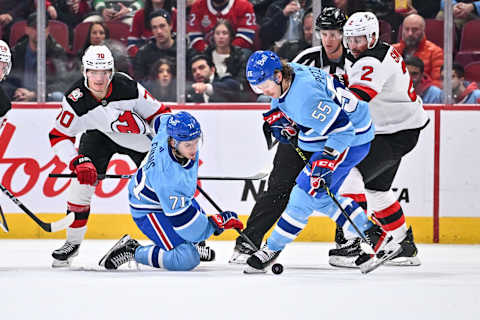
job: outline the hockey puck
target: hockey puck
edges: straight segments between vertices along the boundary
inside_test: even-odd
[[[283,265],[279,263],[276,263],[272,265],[272,269],[271,267],[273,273],[277,275],[281,274],[283,271]]]

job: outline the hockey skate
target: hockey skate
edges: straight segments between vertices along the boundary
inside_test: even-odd
[[[208,246],[206,246],[205,241],[201,241],[201,242],[194,244],[200,256],[200,261],[205,262],[209,262],[215,260],[215,251]]]
[[[361,249],[360,244],[361,238],[353,238],[355,239],[346,240],[343,244],[336,243],[337,247],[338,248],[329,250],[329,264],[334,267],[355,268],[359,267],[355,264],[355,260],[359,257],[359,255],[363,253]]]
[[[128,235],[124,235],[107,253],[99,262],[99,265],[109,270],[115,270],[122,265],[126,263],[134,260],[135,250],[141,245],[134,239],[133,239]]]
[[[52,252],[52,256],[54,259],[52,263],[52,267],[55,268],[69,267],[74,257],[78,255],[80,244],[74,244],[68,241],[66,241],[64,245],[61,247],[57,249]]]
[[[421,262],[417,255],[418,251],[414,241],[411,225],[407,231],[406,236],[400,243],[402,250],[394,259],[389,260],[384,264],[391,266],[417,266],[421,265]]]
[[[251,247],[251,245],[245,242],[241,242],[237,243],[234,249],[232,256],[229,261],[230,264],[246,264],[247,259],[253,254],[255,253],[255,249]]]
[[[364,232],[364,233],[369,245],[373,248],[376,254],[371,254],[363,252],[355,261],[355,263],[360,269],[362,273],[366,274],[374,270],[389,260],[397,256],[402,250],[400,244],[394,241],[392,236],[390,236],[377,225],[374,225]]]
[[[261,249],[257,251],[249,257],[246,261],[247,265],[244,270],[244,273],[248,274],[261,273],[266,273],[265,268],[272,264],[278,257],[281,251],[275,251],[268,248],[266,243]]]

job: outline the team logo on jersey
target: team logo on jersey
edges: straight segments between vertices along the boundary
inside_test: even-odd
[[[83,94],[79,88],[77,88],[71,92],[68,96],[68,98],[72,100],[73,102],[77,102],[79,98],[80,98],[84,95]]]
[[[201,21],[201,24],[203,28],[207,28],[212,22],[209,17],[208,15],[204,15]]]
[[[133,112],[125,111],[111,124],[112,131],[121,133],[142,134],[147,134],[147,128],[144,120],[140,116]]]

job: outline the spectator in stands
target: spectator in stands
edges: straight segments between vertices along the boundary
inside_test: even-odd
[[[402,39],[400,42],[393,45],[404,58],[411,56],[417,56],[423,61],[425,73],[429,75],[433,81],[435,85],[441,87],[440,73],[440,69],[443,64],[443,49],[432,42],[427,40],[425,34],[425,20],[419,14],[411,14],[404,19],[402,30]]]
[[[172,32],[175,32],[176,28],[176,8],[174,7],[175,3],[173,0],[146,0],[144,8],[140,9],[135,13],[130,34],[128,38],[128,45],[130,56],[134,57],[138,51],[138,49],[148,41],[153,35],[151,29],[149,15],[156,10],[163,9],[171,14],[171,20]]]
[[[75,27],[84,20],[87,15],[91,10],[88,0],[54,0],[54,6],[58,14],[57,19],[63,22],[69,26],[70,32],[72,32]]]
[[[409,0],[409,4],[411,8],[417,11],[412,13],[417,13],[426,19],[430,19],[435,18],[438,13],[440,8],[440,4],[438,0],[411,0],[411,5]]]
[[[83,55],[87,48],[91,45],[99,45],[104,43],[106,39],[110,39],[110,33],[108,28],[104,23],[100,22],[94,22],[90,24],[87,34],[87,38],[85,40],[83,47],[79,53],[80,58],[84,56]]]
[[[197,0],[192,5],[187,25],[187,31],[190,43],[190,47],[194,49],[198,52],[204,52],[211,40],[213,28],[216,24],[218,19],[222,19],[230,21],[236,33],[231,45],[249,49],[253,48],[257,26],[256,25],[255,15],[252,4],[246,0]]]
[[[454,21],[458,29],[461,29],[464,24],[469,21],[474,19],[478,19],[480,15],[480,1],[475,1],[471,0],[463,1],[452,0]],[[444,11],[445,1],[441,0],[440,9],[441,9],[437,16],[437,19],[443,20],[444,16]]]
[[[176,62],[176,40],[172,38],[172,34],[171,17],[169,13],[162,9],[155,11],[150,14],[150,23],[152,30],[153,38],[140,48],[134,59],[133,64],[135,77],[138,81],[146,79],[150,73],[151,67],[159,58],[169,58]]]
[[[452,67],[452,78],[451,82],[452,86],[452,92],[454,103],[459,104],[480,104],[480,91],[476,82],[471,82],[465,81],[464,75],[465,73],[463,66],[459,64],[454,63]],[[443,65],[441,68],[441,77],[443,81]]]
[[[423,61],[419,58],[415,56],[410,56],[404,60],[405,62],[412,81],[417,95],[420,95],[424,103],[429,104],[439,104],[443,103],[443,93],[441,89],[433,84],[431,79],[428,75],[424,73],[424,65]]]
[[[26,35],[18,41],[12,51],[12,71],[7,81],[14,88],[13,101],[35,101],[36,97],[37,83],[37,31],[36,29],[37,17],[36,13],[31,13],[28,18],[25,30]],[[63,48],[52,37],[48,35],[48,26],[45,31],[47,37],[46,44],[47,72],[46,76],[47,98],[50,101],[60,101],[66,88],[66,83],[62,78],[66,73],[66,54]],[[46,23],[48,25],[48,17]]]
[[[275,51],[288,41],[297,41],[301,39],[303,35],[302,28],[302,20],[305,13],[311,5],[311,0],[303,0],[299,1],[295,0],[277,0],[270,5],[260,26],[259,35],[264,48],[270,48]]]
[[[238,101],[238,95],[240,91],[240,83],[229,75],[227,75],[220,79],[216,73],[214,64],[208,56],[202,54],[195,56],[191,59],[191,72],[193,76],[194,83],[187,86],[186,100],[189,102],[205,103],[210,102],[227,102]]]
[[[93,0],[92,5],[95,11],[95,12],[84,20],[84,22],[104,22],[117,21],[125,23],[131,25],[133,20],[133,16],[138,9],[143,8],[143,1],[141,0],[132,1],[128,7],[124,5],[124,1],[119,1],[97,0]]]
[[[369,2],[369,0],[333,0],[333,4],[334,6],[343,10],[347,16],[349,16],[354,13],[360,11],[365,11],[366,9],[366,3],[364,2]],[[380,1],[376,0],[372,2],[382,2],[384,1]]]
[[[312,46],[313,26],[314,23],[313,18],[313,14],[310,10],[303,18],[302,22],[303,30],[303,37],[299,40],[287,41],[278,49],[277,53],[280,57],[285,59],[289,61],[295,57],[302,51]]]
[[[23,1],[15,0],[2,0],[0,3],[0,27],[2,30],[3,35],[3,39],[8,43],[9,39],[10,29],[12,25],[16,22],[27,19],[29,14],[35,11],[35,8],[33,0],[27,0]]]
[[[175,65],[170,59],[166,58],[160,58],[155,64],[153,68],[152,76],[152,80],[147,80],[142,83],[147,90],[158,100],[162,102],[176,102],[176,78],[175,80],[176,70]]]
[[[251,51],[247,49],[233,46],[232,44],[235,34],[232,24],[227,20],[219,19],[213,30],[213,44],[208,47],[205,53],[214,63],[216,74],[220,79],[226,76],[230,76],[237,80],[241,85],[242,90],[251,88],[246,81],[245,70],[247,61],[251,53]],[[237,101],[241,101],[250,100],[247,94],[240,94],[236,100]]]

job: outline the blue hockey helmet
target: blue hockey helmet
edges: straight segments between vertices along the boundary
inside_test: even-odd
[[[178,142],[185,141],[190,141],[195,139],[201,137],[202,133],[200,125],[198,121],[189,113],[185,111],[181,111],[181,112],[171,115],[167,123],[167,134]]]
[[[274,78],[275,72],[277,70],[282,70],[283,68],[279,57],[274,52],[270,51],[255,51],[249,58],[247,63],[246,70],[247,79],[254,90],[258,93],[255,87],[256,86],[268,80],[272,80],[276,82]]]

